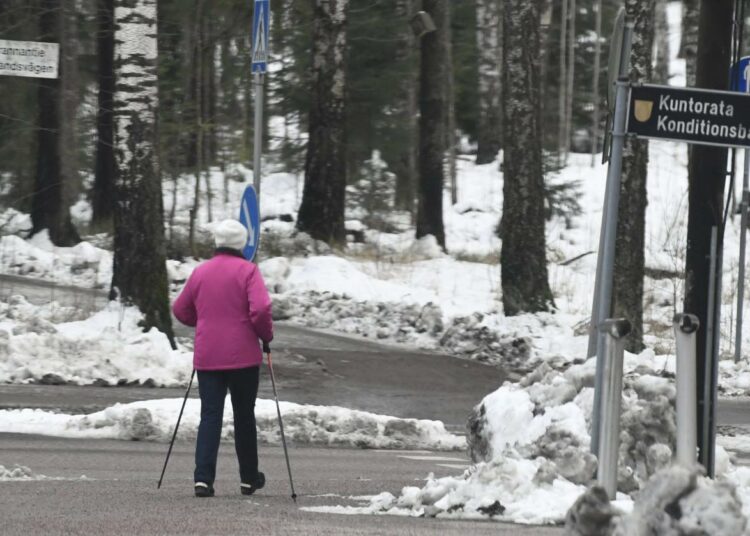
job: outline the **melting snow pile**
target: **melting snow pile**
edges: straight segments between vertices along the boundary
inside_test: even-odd
[[[11,468],[0,465],[0,481],[21,480],[25,481],[30,480],[36,480],[46,478],[41,475],[35,475],[30,468],[16,464]]]
[[[579,498],[568,513],[566,521],[566,534],[585,536],[649,536],[655,534],[669,536],[687,536],[700,534],[730,536],[742,536],[748,523],[734,485],[726,479],[712,480],[704,477],[696,470],[674,466],[662,470],[653,475],[638,494],[631,512],[626,515],[610,504],[602,488],[592,488]]]
[[[558,523],[563,521],[569,509],[594,481],[597,461],[589,452],[589,430],[593,399],[594,359],[578,364],[554,359],[544,363],[517,384],[507,383],[486,397],[475,408],[469,423],[468,446],[475,465],[461,475],[436,479],[431,474],[423,487],[405,486],[397,496],[387,492],[374,497],[367,506],[309,509],[315,511],[426,516],[445,518],[480,518],[527,523]],[[632,509],[631,493],[642,502],[650,494],[648,486],[669,487],[670,478],[665,470],[671,463],[675,434],[673,358],[659,362],[649,351],[639,355],[626,354],[617,501],[599,505],[613,516]],[[750,509],[750,468],[733,468],[725,451],[720,446],[717,450],[717,472],[726,483],[716,483],[694,476],[684,488],[683,523],[707,522],[711,514],[733,516],[734,484],[746,511]],[[584,510],[597,500],[588,493]],[[636,503],[634,520],[643,508]],[[642,534],[630,531],[617,534]]]
[[[441,421],[403,419],[338,407],[303,405],[280,401],[286,436],[291,443],[356,447],[458,450],[465,448],[465,438],[448,433]],[[163,399],[116,405],[90,415],[71,415],[28,409],[0,411],[0,432],[40,434],[51,436],[78,438],[101,438],[131,440],[169,441],[182,403],[182,399]],[[255,410],[259,440],[269,443],[279,443],[280,439],[275,402],[270,400],[258,399]],[[177,436],[183,439],[195,439],[200,417],[200,400],[188,399]],[[233,416],[230,400],[226,400],[222,435],[225,439],[233,437]]]
[[[61,307],[54,303],[40,307],[32,305],[17,296],[0,303],[0,382],[8,383],[91,384],[103,385],[138,384],[157,386],[174,386],[187,384],[192,357],[189,353],[172,350],[165,335],[154,329],[144,333],[138,325],[142,315],[136,309],[111,302],[106,308],[87,318],[74,308]]]

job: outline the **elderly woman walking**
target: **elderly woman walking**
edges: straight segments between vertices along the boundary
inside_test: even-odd
[[[194,477],[195,495],[199,497],[210,497],[214,495],[214,484],[226,394],[229,389],[234,415],[235,448],[239,464],[242,494],[250,495],[265,485],[265,475],[258,470],[257,434],[254,410],[259,382],[259,370],[264,356],[258,339],[270,344],[273,334],[270,298],[259,270],[256,265],[243,258],[241,251],[247,243],[248,236],[246,228],[236,220],[224,220],[214,227],[216,250],[214,256],[194,270],[173,306],[174,315],[183,324],[195,327],[194,368],[197,372],[201,405],[201,416],[196,444]]]

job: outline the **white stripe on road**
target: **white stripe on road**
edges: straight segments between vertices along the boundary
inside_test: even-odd
[[[467,464],[446,464],[438,463],[437,466],[449,468],[453,469],[457,469],[464,470],[470,468],[471,466]]]
[[[422,461],[430,461],[453,462],[466,462],[465,458],[450,457],[438,456],[416,455],[418,456],[411,455],[407,456],[401,455],[397,455],[399,458],[411,460]]]

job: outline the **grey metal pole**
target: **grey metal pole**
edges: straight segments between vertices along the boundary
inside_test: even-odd
[[[617,472],[620,430],[621,399],[622,395],[624,348],[624,338],[630,333],[631,325],[627,319],[612,319],[606,321],[598,326],[603,338],[605,374],[602,390],[602,419],[600,433],[597,478],[598,482],[607,492],[610,499],[615,499],[617,488]]]
[[[696,364],[697,338],[696,333],[700,325],[697,316],[690,314],[677,314],[674,318],[674,329],[676,341],[676,423],[677,427],[676,450],[677,463],[687,468],[693,468],[697,462],[697,406],[696,402],[697,390],[697,373]]]
[[[254,141],[253,164],[253,184],[257,194],[259,209],[260,211],[261,193],[261,163],[262,141],[263,115],[263,89],[264,75],[261,73],[255,73],[254,81],[255,89],[254,126]]]
[[[612,135],[612,147],[607,178],[605,206],[603,213],[602,231],[600,237],[600,250],[597,256],[601,258],[601,268],[597,275],[600,284],[595,284],[595,292],[598,287],[599,296],[593,311],[596,315],[592,320],[592,326],[599,326],[610,314],[612,294],[616,233],[619,205],[623,151],[624,147],[629,81],[629,62],[634,22],[626,19],[620,61],[620,75],[616,83],[615,114]],[[598,446],[602,382],[603,382],[604,345],[601,332],[598,337],[594,403],[592,419],[592,453],[598,456]]]
[[[619,205],[620,193],[620,176],[622,172],[622,153],[625,141],[625,122],[627,111],[627,99],[625,99],[625,106],[621,106],[618,99],[619,93],[615,93],[615,121],[612,131],[612,146],[607,173],[607,181],[604,188],[604,205],[602,209],[602,222],[599,234],[599,247],[596,258],[596,276],[594,280],[594,298],[591,308],[591,321],[589,325],[589,344],[586,353],[586,358],[595,356],[599,338],[598,325],[609,316],[609,311],[599,314],[599,304],[601,300],[601,290],[603,275],[603,261],[605,246],[605,230],[610,219],[609,210],[609,200],[612,196],[613,181],[617,183],[617,201]],[[622,46],[620,50],[620,59],[617,86],[619,92],[619,81],[627,82],[630,69],[630,51],[633,38],[634,22],[626,18],[622,38]],[[618,112],[622,117],[622,128],[617,129],[617,122]],[[617,214],[614,215],[615,225],[617,224]],[[618,136],[619,131],[622,135]]]
[[[711,233],[711,248],[707,316],[704,379],[704,391],[702,413],[702,420],[700,462],[705,468],[709,476],[713,476],[712,471],[713,467],[711,447],[712,441],[710,421],[711,422],[713,391],[711,378],[713,377],[713,360],[715,322],[716,318],[715,309],[715,298],[717,258],[718,228],[714,226]]]
[[[742,343],[743,310],[744,302],[745,276],[746,248],[746,232],[748,213],[748,204],[750,200],[750,150],[744,150],[744,162],[743,185],[741,205],[741,218],[738,284],[737,309],[735,339],[735,363],[741,359]],[[750,90],[750,83],[748,87]]]

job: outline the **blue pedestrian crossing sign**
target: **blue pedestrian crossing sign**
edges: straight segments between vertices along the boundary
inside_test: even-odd
[[[269,0],[255,0],[254,7],[252,41],[252,56],[251,71],[254,73],[263,73],[267,72],[268,52],[269,20]]]
[[[248,230],[248,240],[245,246],[242,250],[243,255],[247,260],[252,261],[258,249],[260,236],[260,220],[258,198],[255,190],[252,185],[248,185],[245,190],[242,197],[240,209],[239,220]]]
[[[750,55],[742,58],[732,66],[730,75],[731,85],[731,89],[738,92],[747,93],[749,92],[750,76]]]

